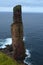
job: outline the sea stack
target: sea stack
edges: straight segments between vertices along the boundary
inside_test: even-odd
[[[25,50],[23,38],[23,27],[22,18],[21,5],[18,5],[14,7],[13,10],[13,22],[11,26],[11,30],[12,38],[12,44],[14,53],[14,57],[13,55],[14,59],[18,60],[22,60],[21,61],[25,59]]]

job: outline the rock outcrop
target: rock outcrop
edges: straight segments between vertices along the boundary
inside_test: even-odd
[[[11,26],[11,30],[12,38],[12,43],[14,54],[14,59],[23,61],[25,58],[25,49],[23,39],[23,27],[22,18],[21,5],[18,5],[14,7],[13,10],[13,22]]]

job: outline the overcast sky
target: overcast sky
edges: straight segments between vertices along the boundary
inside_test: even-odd
[[[0,0],[0,11],[12,11],[12,9],[14,6],[19,4],[22,5],[22,10],[25,12],[43,12],[43,0]]]
[[[41,6],[42,8],[43,4],[43,0],[0,0],[0,7],[12,7],[16,5],[16,4],[20,4],[24,6]]]

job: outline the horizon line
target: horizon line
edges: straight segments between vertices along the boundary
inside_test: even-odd
[[[22,12],[27,13],[43,13],[43,7],[29,7],[23,6],[22,8]],[[13,7],[0,7],[0,12],[13,12]]]

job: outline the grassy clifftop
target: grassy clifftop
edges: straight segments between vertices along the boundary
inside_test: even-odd
[[[9,57],[5,54],[1,52],[0,53],[0,65],[22,65],[18,63]]]

